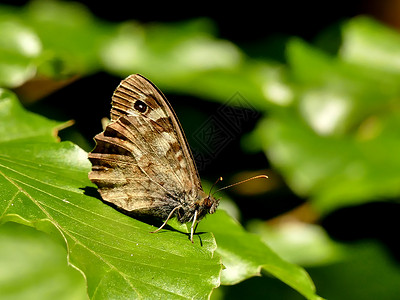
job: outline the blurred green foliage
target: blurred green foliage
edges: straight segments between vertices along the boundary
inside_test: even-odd
[[[123,77],[131,73],[143,73],[167,92],[175,92],[223,103],[238,90],[263,116],[255,130],[243,139],[243,147],[250,151],[263,151],[273,166],[294,193],[307,200],[319,215],[328,215],[344,207],[355,206],[370,202],[383,201],[398,203],[400,191],[400,84],[400,34],[365,16],[343,22],[337,49],[329,52],[296,38],[291,39],[286,46],[286,63],[250,58],[234,43],[217,38],[215,25],[207,18],[172,24],[143,24],[133,21],[116,24],[97,19],[83,5],[74,2],[34,1],[24,7],[0,6],[0,88],[4,89],[0,97],[14,97],[6,90],[19,87],[34,78],[67,79],[76,76],[82,77],[102,71]],[[288,261],[306,266],[316,285],[318,294],[329,299],[396,299],[400,273],[398,267],[377,242],[348,245],[333,241],[319,225],[291,223],[275,227],[255,219],[246,229],[255,233]],[[299,295],[290,292],[272,279],[265,277],[246,281],[236,286],[219,288],[213,298],[240,298],[241,294],[298,300]],[[3,250],[15,244],[15,237],[8,233],[15,229],[11,226],[0,232]],[[0,285],[4,285],[20,271],[7,266],[0,260],[10,271],[0,276]],[[330,41],[332,33],[326,32],[319,41]],[[0,128],[0,132],[8,133],[11,127]],[[258,268],[264,263],[259,261],[253,268]],[[47,130],[43,135],[49,137]]]
[[[396,33],[366,18],[360,18],[349,21],[343,28],[343,42],[336,57],[331,56],[299,40],[295,39],[289,43],[287,53],[289,64],[287,76],[291,78],[292,97],[290,103],[271,109],[269,116],[262,121],[254,138],[254,142],[259,142],[273,163],[282,173],[293,190],[300,195],[310,198],[316,208],[323,213],[328,213],[340,207],[379,200],[395,199],[399,196],[400,168],[400,157],[395,149],[400,149],[400,116],[399,103],[400,89],[398,83],[400,72],[393,65],[389,66],[382,58],[387,51],[389,55],[400,50],[400,41]],[[362,50],[368,53],[367,59],[362,59]],[[398,38],[392,39],[393,34]]]

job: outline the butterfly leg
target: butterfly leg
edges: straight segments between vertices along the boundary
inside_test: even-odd
[[[191,234],[190,239],[193,244],[193,237],[195,230],[197,228],[198,222],[197,224],[196,222],[197,220],[197,210],[195,210],[193,218],[193,221],[191,227]],[[195,229],[194,224],[196,223],[196,226],[196,228]]]
[[[150,232],[151,233],[155,233],[159,231],[166,225],[168,221],[172,216],[174,212],[182,207],[180,204],[179,206],[175,207],[169,214],[166,220],[157,230]]]

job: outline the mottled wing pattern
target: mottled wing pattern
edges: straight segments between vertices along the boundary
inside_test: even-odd
[[[90,180],[96,184],[103,199],[127,211],[139,214],[149,214],[165,218],[172,209],[181,203],[196,198],[201,188],[200,179],[184,134],[177,118],[165,96],[149,81],[140,75],[132,75],[121,82],[114,93],[112,100],[111,121],[105,131],[95,136],[96,146],[89,156],[93,166],[89,176]]]

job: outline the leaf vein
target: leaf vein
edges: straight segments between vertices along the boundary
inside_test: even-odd
[[[0,219],[2,219],[6,213],[8,209],[12,206],[12,204],[17,196],[20,192],[20,190],[17,190],[16,192],[7,205],[5,209],[0,217]]]

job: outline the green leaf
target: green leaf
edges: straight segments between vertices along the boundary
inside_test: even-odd
[[[100,67],[99,60],[100,50],[103,44],[106,44],[112,33],[114,26],[100,21],[95,18],[85,6],[77,2],[50,1],[36,0],[28,4],[25,10],[21,11],[20,18],[38,34],[45,50],[42,60],[41,70],[47,70],[45,71],[54,77],[62,75],[81,74],[86,74],[92,72]]]
[[[387,300],[396,299],[398,296],[400,277],[400,269],[396,260],[388,251],[388,249],[378,242],[371,240],[366,240],[344,245],[348,248],[346,256],[340,261],[334,264],[308,269],[318,286],[319,292],[328,299],[341,299],[345,300],[360,299],[367,300],[382,299]]]
[[[26,226],[10,222],[0,227],[0,282],[1,298],[5,300],[19,299],[32,300],[51,300],[55,299],[66,300],[82,300],[87,299],[86,288],[84,279],[78,271],[67,265],[66,250],[58,243],[53,241],[48,235]]]
[[[50,121],[37,118],[21,110],[14,97],[2,97],[0,104],[0,114],[10,120],[14,119],[16,138],[9,137],[0,142],[0,222],[14,221],[34,227],[50,234],[67,248],[69,263],[82,272],[87,281],[89,297],[94,299],[111,298],[172,298],[176,299],[195,298],[207,298],[214,288],[219,286],[221,266],[219,257],[215,252],[216,245],[212,233],[201,234],[201,245],[198,238],[193,245],[188,239],[186,226],[174,226],[175,230],[165,230],[157,234],[149,234],[155,227],[126,216],[104,204],[98,199],[88,195],[94,193],[95,188],[87,177],[90,167],[86,152],[69,142],[55,143],[51,132],[55,127]],[[34,130],[28,131],[26,137],[23,132],[27,127],[30,120],[34,120],[33,125],[38,128],[37,140],[32,138]]]
[[[396,30],[389,28],[370,18],[364,17],[358,17],[347,22],[343,27],[343,44],[340,51],[341,57],[346,61],[366,67],[370,67],[376,70],[385,71],[396,73],[400,73],[400,36]]]
[[[264,242],[267,244],[283,258],[288,261],[298,264],[304,267],[312,267],[331,264],[342,260],[348,250],[342,245],[332,240],[322,226],[295,221],[289,222],[283,222],[277,226],[272,226],[260,220],[252,220],[247,227],[249,231],[259,234]]]
[[[296,290],[308,299],[321,299],[315,293],[315,286],[306,271],[300,267],[290,263],[282,259],[265,244],[261,241],[260,237],[245,231],[240,224],[230,217],[223,211],[219,211],[214,214],[209,216],[199,224],[199,231],[211,231],[215,236],[218,243],[217,253],[221,255],[225,268],[222,272],[221,283],[227,285],[235,284],[253,276],[259,276],[261,272],[271,274]]]
[[[41,141],[56,141],[57,127],[61,127],[62,123],[50,120],[43,117],[27,111],[23,108],[16,98],[14,94],[9,91],[0,88],[0,119],[2,123],[0,127],[0,142],[20,141],[27,142],[28,140]]]
[[[42,53],[42,45],[38,37],[35,32],[21,22],[16,18],[6,15],[2,16],[0,10],[0,86],[14,87],[18,86],[35,75],[36,71],[36,63],[37,57]]]

